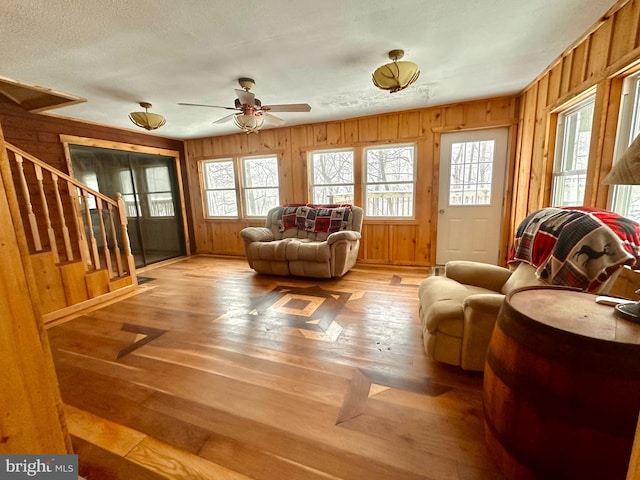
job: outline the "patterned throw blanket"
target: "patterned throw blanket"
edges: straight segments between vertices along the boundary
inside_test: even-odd
[[[535,267],[537,276],[550,284],[571,286],[593,293],[622,265],[628,265],[634,269],[640,269],[640,225],[629,219],[605,210],[581,207],[570,208],[546,208],[533,212],[522,221],[518,228],[508,263],[526,262]]]

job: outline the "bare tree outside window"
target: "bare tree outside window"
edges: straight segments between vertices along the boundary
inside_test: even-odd
[[[354,155],[352,150],[346,151],[333,151],[313,152],[311,155],[311,187],[313,203],[320,204],[348,203],[354,204]]]
[[[205,204],[207,217],[238,217],[238,212],[236,190],[234,166],[232,160],[229,159],[225,160],[220,160],[203,162],[202,167],[205,195]]]
[[[269,210],[279,204],[279,190],[277,156],[270,156],[268,157],[247,157],[242,159],[243,171],[243,187],[244,191],[246,212],[247,216],[266,216]]]
[[[552,206],[574,206],[583,204],[590,145],[592,124],[594,109],[594,96],[558,115],[557,146],[553,177]]]
[[[156,167],[149,167],[144,169],[147,191],[147,204],[149,211],[150,217],[171,217],[175,216],[174,204],[170,176],[169,168],[165,166],[158,166]]]
[[[449,205],[489,205],[491,201],[491,192],[495,143],[492,139],[487,141],[475,141],[460,143],[452,143],[451,160]]]
[[[366,207],[366,215],[374,217],[413,217],[414,198],[415,166],[414,162],[415,152],[415,145],[401,145],[381,148],[365,148],[365,157],[366,179],[365,185]]]
[[[127,216],[133,218],[141,215],[140,211],[142,211],[139,200],[139,195],[134,192],[133,180],[131,176],[132,174],[130,170],[121,170],[119,173],[119,177],[121,193],[127,210]],[[93,200],[94,204],[95,200]]]

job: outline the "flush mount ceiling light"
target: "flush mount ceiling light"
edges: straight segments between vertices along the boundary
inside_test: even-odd
[[[387,90],[391,93],[397,92],[406,88],[415,82],[419,76],[420,72],[417,65],[412,62],[402,61],[398,62],[404,55],[404,51],[399,49],[389,51],[389,57],[393,62],[384,65],[376,69],[372,76],[373,83],[380,89]]]
[[[147,102],[140,102],[139,105],[146,110],[143,112],[133,112],[129,114],[130,120],[136,125],[147,130],[155,130],[165,125],[166,119],[161,115],[148,112],[148,109],[152,107],[152,104]]]

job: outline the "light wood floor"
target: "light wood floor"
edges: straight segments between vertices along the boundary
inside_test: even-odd
[[[358,267],[337,281],[261,276],[249,269],[245,261],[198,256],[147,271],[143,275],[150,278],[135,295],[52,326],[48,330],[70,431],[83,473],[89,480],[111,479],[136,480],[168,478],[191,479],[435,479],[468,480],[501,479],[483,441],[482,376],[431,362],[424,354],[418,317],[417,286],[427,274],[427,269]]]

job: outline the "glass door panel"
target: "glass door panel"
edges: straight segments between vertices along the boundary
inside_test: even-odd
[[[117,192],[121,193],[127,209],[129,237],[137,268],[160,261],[180,256],[185,254],[185,247],[176,171],[173,157],[137,153],[111,149],[74,145],[69,146],[74,177],[113,199]],[[95,206],[89,205],[94,216]]]

